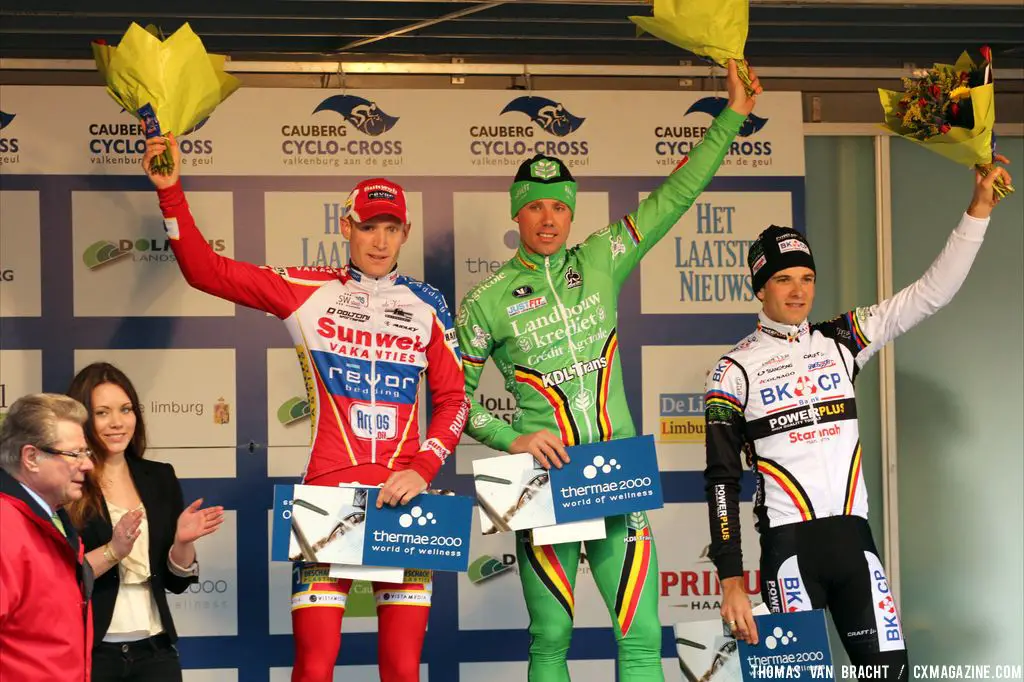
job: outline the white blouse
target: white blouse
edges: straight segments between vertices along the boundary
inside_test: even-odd
[[[151,571],[149,556],[150,542],[149,526],[145,508],[141,506],[143,515],[139,528],[139,534],[130,552],[118,565],[120,584],[110,624],[104,637],[104,642],[125,642],[148,638],[164,631],[158,608],[152,592]],[[116,527],[122,516],[129,511],[107,501],[107,505],[110,513],[112,526]]]

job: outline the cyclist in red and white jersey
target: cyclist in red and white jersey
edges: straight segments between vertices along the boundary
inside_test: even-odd
[[[339,227],[350,244],[350,263],[345,267],[269,267],[240,262],[216,254],[197,228],[180,182],[180,156],[174,136],[149,138],[142,166],[158,192],[170,246],[187,281],[195,288],[233,302],[273,314],[283,320],[293,340],[305,382],[313,424],[311,450],[303,478],[304,484],[333,486],[347,482],[383,486],[377,504],[404,504],[426,489],[460,438],[468,412],[461,357],[448,305],[438,289],[397,273],[397,257],[409,234],[410,224],[404,191],[399,185],[382,178],[361,181],[347,198]],[[329,578],[327,564],[296,564],[293,571],[292,613],[296,652],[292,682],[330,682],[339,648],[341,623],[352,580]],[[407,570],[403,584],[373,583],[379,622],[379,661],[381,682],[418,682],[419,664],[431,598],[431,572]],[[432,419],[422,441],[418,423],[420,381],[425,373],[432,405]],[[154,174],[149,164],[169,146],[175,161],[171,175]]]

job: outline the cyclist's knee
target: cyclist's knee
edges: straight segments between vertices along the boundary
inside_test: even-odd
[[[655,617],[633,622],[625,633],[619,640],[618,644],[620,652],[628,652],[638,654],[654,652],[656,656],[660,656],[662,640],[662,630],[659,620]]]
[[[292,675],[291,682],[331,682],[333,678],[334,667],[336,656],[329,656],[328,652],[312,650],[298,650]]]
[[[562,619],[545,619],[532,621],[529,630],[531,637],[530,652],[535,655],[541,654],[566,656],[570,642],[573,629],[573,622]]]
[[[419,673],[420,663],[418,650],[414,651],[409,647],[393,646],[380,653],[379,665],[381,682],[419,682]]]

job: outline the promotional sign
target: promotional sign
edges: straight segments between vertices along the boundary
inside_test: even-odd
[[[473,464],[483,534],[548,526],[660,508],[663,504],[654,440],[650,435],[574,446],[565,449],[571,461],[560,468],[543,469],[528,453],[476,460]]]
[[[833,670],[824,610],[811,610],[775,614],[755,615],[754,620],[759,636],[758,645],[751,645],[743,641],[738,642],[740,665],[743,682],[752,682],[770,677],[778,679],[809,678],[818,679],[833,679]]]
[[[275,485],[272,553],[273,561],[301,561],[362,566],[385,566],[450,571],[467,571],[469,559],[469,542],[472,514],[472,499],[462,496],[422,494],[403,506],[376,508],[376,501],[380,491],[376,488],[293,485]]]

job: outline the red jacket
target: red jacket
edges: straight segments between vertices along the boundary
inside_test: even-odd
[[[89,682],[91,674],[92,620],[89,598],[93,579],[91,570],[84,558],[84,548],[65,512],[59,512],[68,537],[61,534],[39,505],[14,478],[0,469],[0,682]]]

